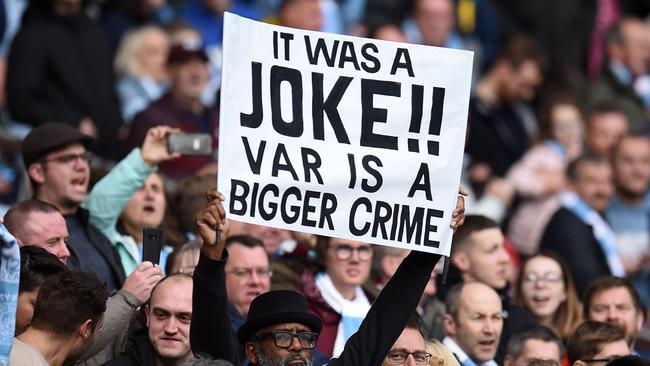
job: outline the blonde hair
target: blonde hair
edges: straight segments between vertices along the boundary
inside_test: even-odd
[[[141,75],[142,71],[138,61],[138,52],[141,47],[142,41],[146,36],[155,33],[162,35],[166,40],[170,40],[167,34],[161,27],[153,25],[148,25],[127,31],[123,37],[118,47],[114,62],[114,67],[117,74],[121,76],[126,75]]]
[[[175,249],[168,258],[166,266],[166,271],[168,275],[180,273],[187,274],[193,274],[194,269],[198,263],[200,254],[201,244],[197,239],[190,241]]]
[[[426,342],[426,351],[432,355],[432,356],[429,362],[429,366],[460,366],[459,362],[451,352],[439,341],[435,339],[432,339]]]

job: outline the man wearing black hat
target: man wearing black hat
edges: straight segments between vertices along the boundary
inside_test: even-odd
[[[209,80],[210,74],[207,54],[200,48],[180,44],[172,47],[167,60],[167,67],[170,78],[170,91],[152,103],[144,110],[135,116],[131,125],[127,142],[130,147],[136,147],[141,145],[149,129],[159,124],[181,129],[184,133],[206,133],[212,136],[213,148],[216,152],[218,135],[218,112],[217,108],[204,105],[202,101],[202,94]],[[193,174],[215,160],[211,157],[199,156],[184,156],[179,159],[161,164],[160,169],[167,178],[177,179]]]
[[[190,336],[192,351],[206,353],[215,358],[227,359],[237,365],[242,364],[238,350],[237,341],[243,345],[246,357],[251,364],[263,366],[290,365],[311,365],[312,355],[322,324],[320,319],[308,312],[306,301],[300,293],[288,291],[270,291],[255,298],[251,304],[247,320],[237,332],[237,340],[232,335],[227,310],[224,266],[228,256],[223,244],[228,227],[221,201],[226,198],[217,191],[208,193],[209,202],[206,208],[197,214],[197,221],[203,242],[200,259],[194,273],[193,306],[193,320],[191,325]],[[441,256],[414,251],[407,257],[373,304],[357,333],[350,337],[339,357],[330,361],[328,365],[380,365],[406,326],[410,317],[415,310],[435,264]],[[460,226],[464,218],[464,204],[461,197],[453,215],[452,228]],[[217,230],[221,231],[220,240],[217,240]]]

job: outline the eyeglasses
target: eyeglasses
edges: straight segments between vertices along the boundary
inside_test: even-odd
[[[66,154],[56,157],[49,159],[42,158],[38,161],[42,163],[57,162],[63,164],[69,164],[80,160],[84,162],[89,162],[92,157],[92,152],[85,152],[80,154]]]
[[[366,261],[370,259],[372,255],[372,248],[369,246],[362,246],[355,248],[345,244],[333,246],[329,248],[334,249],[336,257],[340,260],[347,260],[351,257],[353,252],[356,251],[358,254],[358,258],[363,261]]]
[[[554,283],[559,282],[563,280],[561,273],[555,272],[547,272],[543,275],[539,275],[536,273],[532,272],[524,275],[523,279],[525,283],[526,282],[534,283],[538,281],[542,281],[548,283]]]
[[[400,365],[404,364],[407,360],[409,355],[412,355],[416,365],[427,365],[432,355],[424,351],[408,352],[404,350],[397,350],[389,352],[386,358],[389,364]]]
[[[251,278],[254,272],[258,277],[267,278],[271,278],[273,271],[268,268],[255,268],[257,269],[249,268],[235,268],[232,270],[225,273],[230,274],[241,279],[247,278]]]
[[[620,356],[616,355],[617,356],[610,356],[609,358],[597,359],[586,359],[580,360],[586,363],[603,363],[605,364],[610,363],[610,362],[623,357],[624,356]]]
[[[560,364],[555,360],[548,360],[535,358],[531,358],[526,360],[525,363],[526,366],[560,366]]]
[[[308,332],[301,332],[297,333],[281,330],[276,330],[268,332],[261,333],[252,338],[255,341],[259,341],[269,339],[273,339],[276,347],[281,348],[290,348],[294,338],[297,338],[300,344],[303,349],[314,349],[318,337],[318,333]]]

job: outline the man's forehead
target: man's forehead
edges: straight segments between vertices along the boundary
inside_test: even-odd
[[[471,283],[466,285],[465,285],[461,292],[459,306],[460,304],[459,310],[469,313],[478,313],[490,315],[502,312],[502,305],[501,300],[496,292],[487,286],[480,283]]]
[[[28,236],[38,235],[59,236],[68,236],[68,232],[65,220],[59,212],[51,212],[47,213],[39,212],[31,212],[27,217],[25,222],[23,223],[25,230],[22,231]]]
[[[504,238],[503,234],[500,228],[495,227],[481,230],[475,231],[471,233],[470,238],[473,244],[477,246],[490,246],[496,244],[503,244]]]
[[[229,257],[226,266],[231,267],[236,267],[238,263],[247,263],[269,265],[268,254],[267,254],[264,247],[260,246],[253,247],[249,247],[237,242],[233,242],[228,248],[229,253]]]
[[[529,339],[524,342],[522,356],[526,358],[533,358],[545,360],[546,359],[555,359],[559,360],[561,356],[560,353],[561,352],[559,347],[556,342],[550,341],[546,341],[538,339]]]
[[[150,300],[151,307],[158,306],[162,304],[180,303],[189,301],[190,311],[191,313],[192,285],[192,278],[189,276],[184,276],[175,275],[165,280],[157,285],[152,292]]]
[[[284,330],[294,332],[296,332],[311,331],[309,327],[303,324],[299,323],[279,323],[281,324],[277,324],[271,325],[261,329],[260,332],[268,332],[278,330]]]
[[[629,290],[625,287],[611,287],[613,288],[604,289],[597,292],[593,294],[591,303],[594,305],[597,304],[620,304],[627,303],[633,305],[632,297]]]

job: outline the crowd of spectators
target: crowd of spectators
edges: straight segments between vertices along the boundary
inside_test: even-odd
[[[361,365],[516,366],[523,365],[649,365],[637,356],[650,357],[650,186],[650,1],[644,0],[100,0],[0,0],[0,245],[0,364],[25,365]],[[217,150],[230,141],[219,141],[220,86],[224,11],[260,21],[295,28],[474,51],[474,68],[460,193],[452,227],[456,230],[444,277],[439,256],[227,220],[216,188]],[[167,151],[169,136],[180,132],[209,134],[213,151],[209,156],[185,156]],[[161,228],[165,236],[158,265],[142,259],[145,228]]]

